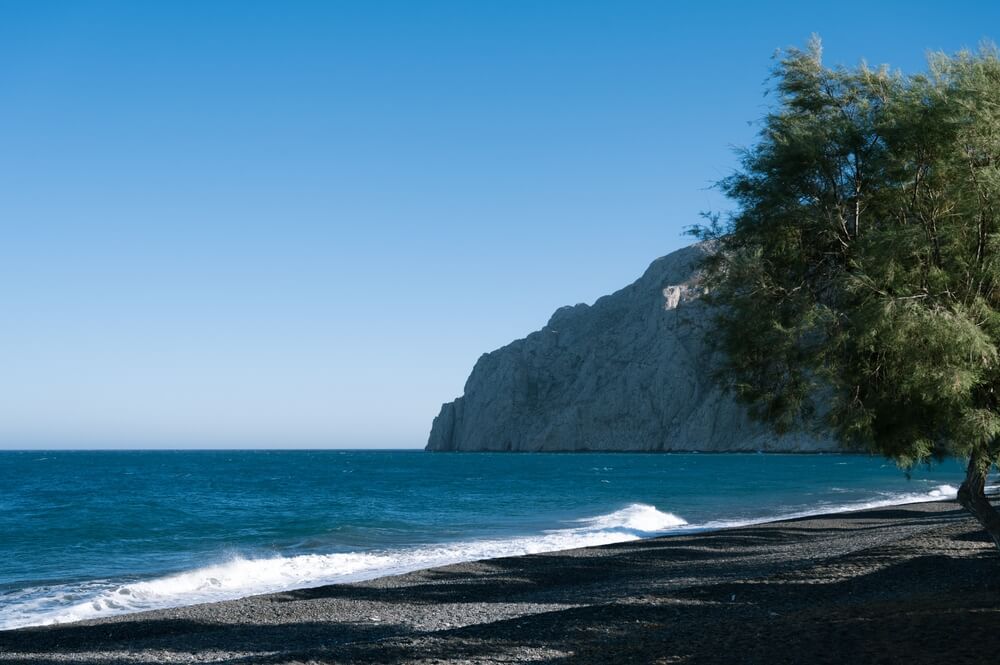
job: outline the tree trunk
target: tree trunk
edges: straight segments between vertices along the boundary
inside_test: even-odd
[[[990,464],[981,452],[977,451],[972,454],[968,465],[966,477],[958,492],[958,499],[961,505],[977,519],[992,539],[996,546],[1000,549],[1000,515],[985,495],[985,483]]]

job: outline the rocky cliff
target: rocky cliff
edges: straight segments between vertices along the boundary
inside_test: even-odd
[[[801,435],[778,437],[763,425],[749,421],[745,411],[711,382],[712,355],[705,341],[712,331],[709,309],[700,299],[697,266],[706,249],[696,244],[655,260],[636,282],[595,302],[557,309],[544,328],[479,358],[465,386],[464,395],[444,405],[432,424],[427,450],[445,451],[835,451],[834,442]]]

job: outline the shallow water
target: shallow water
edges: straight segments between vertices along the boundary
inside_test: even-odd
[[[663,534],[752,523],[765,520],[954,496],[964,470],[954,460],[907,476],[883,458],[838,455],[574,454],[433,454],[420,451],[157,451],[49,452],[0,452],[0,629],[241,597],[256,593],[362,579],[460,561],[595,545]]]

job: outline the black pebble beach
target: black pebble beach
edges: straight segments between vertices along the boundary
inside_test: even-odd
[[[645,540],[607,546],[453,565],[347,585],[335,585],[69,624],[0,632],[0,663],[433,663],[907,663],[991,663],[1000,655],[1000,554],[955,501],[917,504],[772,523],[743,528]]]

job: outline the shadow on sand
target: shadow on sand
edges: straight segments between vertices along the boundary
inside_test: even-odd
[[[342,602],[397,605],[400,617],[423,606],[425,614],[445,605],[472,604],[485,608],[486,621],[456,629],[420,631],[404,623],[349,623],[336,618],[279,624],[225,623],[134,617],[111,623],[58,626],[0,633],[0,662],[53,664],[66,662],[150,664],[164,662],[269,663],[288,662],[379,663],[441,662],[658,663],[892,663],[921,664],[994,662],[1000,646],[1000,558],[962,511],[941,511],[928,516],[901,509],[840,516],[834,522],[812,521],[806,529],[797,522],[604,547],[592,550],[486,561],[469,567],[423,571],[397,586],[361,585],[330,586],[270,595],[276,605]],[[839,556],[797,558],[767,555],[791,543],[825,543],[838,530],[848,530],[860,537],[884,521],[912,521],[918,535],[950,524],[930,545],[919,538],[897,538]],[[522,617],[488,620],[490,603],[526,603]],[[528,603],[559,602],[576,606],[550,611],[531,610]]]

